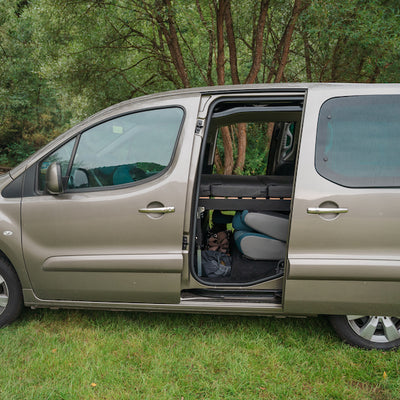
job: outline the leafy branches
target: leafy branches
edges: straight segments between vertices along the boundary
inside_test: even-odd
[[[9,143],[25,140],[31,142],[33,135],[40,133],[45,140],[57,134],[68,122],[72,123],[109,105],[139,95],[176,88],[220,84],[293,81],[299,80],[376,82],[399,81],[400,59],[400,6],[396,0],[342,0],[200,0],[8,0],[3,0],[0,5],[0,148],[6,153]],[[246,168],[245,151],[250,141],[245,128],[227,129],[223,133],[226,145],[221,161],[225,173],[242,173]]]

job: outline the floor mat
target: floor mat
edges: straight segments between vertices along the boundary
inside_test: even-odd
[[[252,260],[243,256],[235,246],[232,251],[232,270],[230,276],[225,277],[211,278],[204,277],[203,279],[208,282],[219,283],[247,283],[256,281],[276,275],[277,267],[279,261],[275,260]]]

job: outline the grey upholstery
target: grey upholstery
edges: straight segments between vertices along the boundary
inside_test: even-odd
[[[234,234],[235,243],[239,251],[247,257],[256,260],[280,260],[285,257],[286,247],[286,243],[256,232],[236,231]]]
[[[236,246],[242,254],[249,258],[256,260],[279,260],[284,258],[286,253],[286,243],[288,232],[288,216],[276,213],[264,213],[250,212],[246,210],[235,214],[232,224],[235,229],[234,237]]]
[[[286,241],[288,234],[288,225],[289,221],[287,216],[281,214],[269,212],[262,213],[256,212],[249,212],[245,210],[241,214],[242,221],[249,227],[253,230],[279,240],[282,241]]]

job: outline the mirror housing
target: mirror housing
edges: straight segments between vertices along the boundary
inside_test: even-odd
[[[48,193],[54,195],[60,194],[64,192],[63,184],[62,181],[62,177],[61,166],[59,162],[53,162],[48,168],[46,172],[46,188]]]

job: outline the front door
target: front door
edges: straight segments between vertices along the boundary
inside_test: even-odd
[[[116,115],[86,127],[33,166],[36,170],[36,186],[34,194],[23,197],[22,204],[23,250],[27,268],[35,294],[42,299],[117,302],[179,303],[181,274],[183,266],[182,241],[188,176],[195,120],[189,117],[187,111],[192,107],[197,111],[198,100],[188,99],[178,106],[172,101],[159,102],[157,106]],[[46,194],[44,179],[46,170],[52,162],[59,162],[67,181],[65,193],[57,195]]]
[[[400,96],[389,88],[387,93],[374,93],[372,88],[368,88],[365,92],[346,90],[331,99],[326,91],[310,92],[308,96],[299,157],[289,245],[289,261],[284,303],[285,311],[295,313],[353,314],[372,315],[399,315],[400,307],[400,102]]]

